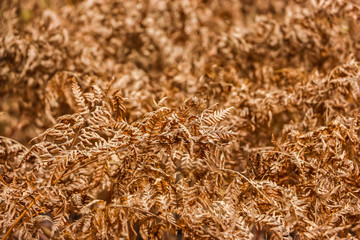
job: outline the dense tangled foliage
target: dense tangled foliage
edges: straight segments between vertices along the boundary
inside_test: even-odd
[[[357,239],[360,235],[360,6],[359,1],[287,0],[248,1],[244,0],[159,0],[137,1],[130,0],[42,1],[4,0],[0,7],[0,223],[0,238],[7,239],[316,239]]]

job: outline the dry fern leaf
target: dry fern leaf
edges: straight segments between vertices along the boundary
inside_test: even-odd
[[[232,110],[233,112],[234,107],[230,107],[219,111],[214,111],[214,113],[210,114],[206,114],[206,116],[205,116],[201,119],[203,123],[208,126],[212,126],[219,122],[224,120],[231,112]]]
[[[75,78],[74,77],[71,79],[72,83],[72,91],[79,109],[81,115],[83,116],[87,115],[90,111],[88,106],[83,95],[83,93]]]

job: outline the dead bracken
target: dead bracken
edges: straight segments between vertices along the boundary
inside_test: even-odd
[[[360,86],[360,1],[285,0],[250,1],[244,0],[171,0],[132,1],[128,0],[45,1],[35,0],[5,0],[0,7],[0,233],[1,239],[306,239],[358,239],[360,235]]]

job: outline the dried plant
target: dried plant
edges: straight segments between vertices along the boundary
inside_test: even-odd
[[[200,1],[121,1],[103,0],[70,1],[5,0],[0,9],[0,136],[0,236],[4,239],[327,239],[357,239],[360,234],[359,152],[360,6],[358,1],[291,1],[204,0]]]

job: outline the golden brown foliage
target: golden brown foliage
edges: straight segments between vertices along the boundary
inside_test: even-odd
[[[0,222],[0,238],[7,239],[259,239],[358,239],[360,232],[360,151],[359,147],[360,115],[359,103],[360,59],[360,7],[358,1],[259,1],[234,0],[184,1],[114,1],[110,0],[64,1],[5,1],[0,7],[0,96]]]

